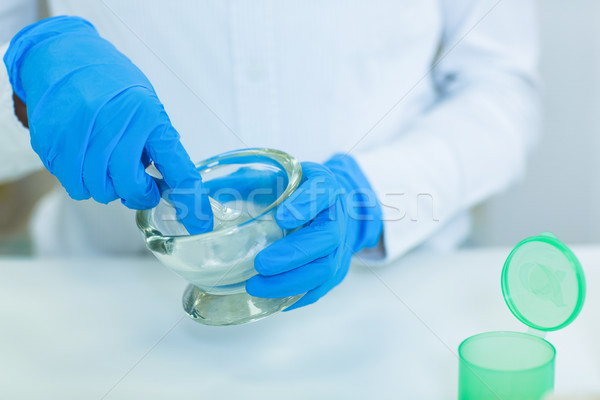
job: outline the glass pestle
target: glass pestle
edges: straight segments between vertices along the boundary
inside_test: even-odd
[[[250,216],[243,212],[242,210],[230,208],[217,201],[209,195],[209,199],[211,206],[214,218],[213,231],[224,229],[233,226],[238,225],[250,219]]]
[[[212,197],[208,195],[214,218],[213,227],[213,231],[224,229],[233,226],[238,225],[250,219],[250,216],[239,209],[233,209],[226,206],[216,200]],[[168,189],[168,187],[163,179],[162,175],[158,169],[152,164],[146,168],[146,172],[153,177],[161,193]]]

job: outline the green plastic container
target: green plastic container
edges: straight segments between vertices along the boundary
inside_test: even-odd
[[[571,323],[581,311],[585,297],[585,279],[580,263],[570,249],[551,233],[547,232],[524,240],[515,247],[506,260],[502,273],[502,292],[509,309],[518,319],[530,327],[530,333],[510,332],[489,332],[476,335],[464,340],[459,347],[459,399],[498,400],[539,400],[554,389],[555,348],[543,338],[546,332],[560,329]]]

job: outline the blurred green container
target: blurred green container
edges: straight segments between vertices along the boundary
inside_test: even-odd
[[[571,323],[581,311],[585,297],[585,279],[580,263],[568,247],[551,233],[547,232],[524,240],[515,247],[506,260],[502,273],[502,290],[506,303],[513,314],[540,335],[515,332],[489,332],[476,335],[464,340],[459,347],[459,400],[539,400],[554,389],[555,348],[541,337],[548,331],[560,329]]]
[[[512,332],[489,332],[473,336],[463,342],[459,348],[459,382],[460,392],[459,399],[469,399],[536,400],[541,398],[553,389],[554,383],[554,371],[555,349],[550,343],[543,339],[526,333]]]

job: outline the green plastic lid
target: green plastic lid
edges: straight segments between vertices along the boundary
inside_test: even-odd
[[[522,240],[510,253],[504,265],[502,273],[502,290],[505,301],[513,314],[521,321],[532,328],[544,331],[551,331],[563,328],[572,322],[578,315],[584,303],[586,286],[584,274],[580,263],[572,251],[553,234],[548,231],[539,235]]]

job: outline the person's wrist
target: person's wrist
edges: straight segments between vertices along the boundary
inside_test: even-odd
[[[354,253],[366,248],[377,246],[381,239],[383,229],[382,214],[382,210],[376,195],[367,178],[354,158],[346,154],[336,154],[324,164],[335,174],[337,180],[343,188],[345,192],[347,213],[349,218],[349,224],[354,225],[352,229],[347,230],[354,233],[354,237],[350,241]]]
[[[14,112],[19,121],[20,121],[25,128],[29,128],[28,118],[27,113],[27,108],[26,106],[17,95],[13,92],[13,98]]]
[[[350,223],[356,224],[356,228],[350,231],[356,232],[353,242],[353,251],[357,252],[365,248],[370,248],[376,246],[380,241],[383,228],[382,215],[381,207],[374,192],[370,188],[355,188],[351,189],[346,192],[346,204]]]

